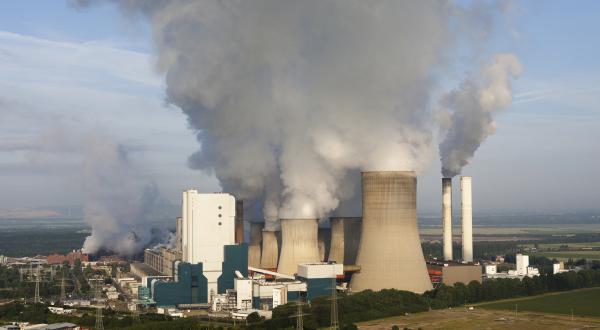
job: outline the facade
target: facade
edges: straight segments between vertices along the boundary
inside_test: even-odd
[[[176,271],[174,275],[175,280],[172,282],[165,282],[158,280],[153,280],[150,287],[153,299],[157,306],[175,306],[179,304],[199,304],[208,302],[208,282],[203,273],[203,264],[193,264],[177,261],[175,264]]]
[[[466,285],[473,281],[478,281],[476,282],[482,283],[482,267],[479,265],[466,265],[459,264],[455,265],[450,265],[442,268],[442,282],[446,285],[452,286],[456,283],[462,283]]]
[[[240,279],[239,277],[234,280],[234,287],[236,294],[236,309],[241,310],[246,310],[252,308],[252,280],[245,278]]]
[[[429,277],[421,246],[417,224],[416,207],[416,196],[417,182],[416,173],[412,171],[362,172],[362,197],[363,213],[361,239],[356,263],[360,267],[360,271],[353,275],[350,286],[352,290],[356,292],[368,289],[376,291],[391,288],[419,293],[432,289],[432,284]]]
[[[306,292],[306,299],[310,302],[313,298],[323,296],[331,296],[332,291],[336,285],[336,278],[344,274],[342,264],[328,263],[311,263],[307,264],[302,264],[298,265],[298,270],[296,278],[301,281],[305,282],[307,287]]]
[[[527,269],[529,265],[529,256],[527,255],[517,254],[516,257],[516,269],[517,275],[527,275]]]
[[[176,220],[176,232],[175,230],[176,237],[175,248],[181,255],[182,251],[182,226],[183,226],[181,217],[177,217]]]
[[[234,279],[237,277],[236,272],[244,277],[248,277],[248,247],[246,243],[234,245],[228,245],[223,247],[224,253],[224,260],[221,267],[222,271],[217,280],[217,288],[216,292],[220,294],[225,293],[227,289],[234,289]]]
[[[235,228],[236,202],[234,196],[224,193],[199,193],[195,190],[188,190],[183,192],[182,215],[182,260],[191,264],[202,263],[204,275],[208,282],[208,290],[216,293],[218,289],[217,281],[221,273],[221,269],[224,258],[224,246],[235,244]]]
[[[234,240],[236,244],[239,244],[244,242],[244,232],[243,209],[243,201],[241,200],[236,200],[235,205],[235,235]]]
[[[79,259],[82,262],[89,262],[89,258],[87,254],[84,254],[79,251],[74,250],[70,252],[66,255],[54,254],[49,255],[47,258],[47,263],[50,264],[61,264],[65,262],[65,261],[69,263],[70,267],[74,265],[75,261]]]

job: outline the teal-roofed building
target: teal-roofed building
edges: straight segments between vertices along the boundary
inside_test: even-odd
[[[174,282],[165,282],[158,280],[153,281],[151,287],[152,295],[156,305],[161,307],[166,306],[175,306],[179,304],[196,304],[208,302],[208,285],[207,280],[203,273],[203,264],[192,264],[176,261],[174,267]]]
[[[217,281],[218,285],[218,293],[220,294],[224,293],[228,289],[234,289],[234,285],[235,271],[239,271],[244,277],[248,277],[248,246],[245,242],[237,245],[230,245],[224,246],[224,260],[222,264],[222,272]]]

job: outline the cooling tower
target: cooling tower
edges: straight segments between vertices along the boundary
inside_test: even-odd
[[[452,239],[452,178],[442,178],[442,215],[443,237],[443,254],[444,260],[448,261],[453,260]]]
[[[331,245],[328,260],[347,265],[354,265],[356,261],[356,257],[359,245],[362,221],[360,217],[330,217],[331,227]]]
[[[391,288],[419,293],[432,289],[420,242],[416,214],[416,193],[417,183],[415,171],[408,171],[404,172],[394,171],[384,172],[362,172],[362,196],[363,214],[361,238],[356,264],[361,267],[360,271],[354,275],[351,281],[351,289],[356,292],[368,289],[376,291]]]
[[[462,260],[468,262],[473,262],[473,248],[472,225],[472,181],[471,177],[462,176],[461,179],[461,212],[462,234]]]
[[[320,259],[320,261],[326,261],[330,250],[330,246],[331,230],[330,228],[319,228],[318,231],[318,247]]]
[[[262,247],[260,264],[260,268],[270,270],[276,270],[278,261],[279,250],[279,246],[277,238],[275,231],[266,231],[266,230],[262,232]]]
[[[261,253],[262,231],[265,223],[256,223],[250,223],[250,240],[248,248],[248,265],[251,267],[260,268],[261,258]]]
[[[281,219],[282,244],[278,267],[278,272],[284,274],[292,275],[297,272],[297,266],[301,263],[308,263],[319,262],[318,239],[318,223],[317,219]]]

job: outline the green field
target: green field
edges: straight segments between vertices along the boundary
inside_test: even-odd
[[[558,251],[554,252],[553,250],[549,252],[539,252],[533,253],[530,255],[538,256],[542,256],[546,257],[550,259],[556,259],[561,261],[565,261],[569,259],[581,259],[596,260],[600,260],[600,251]]]
[[[600,247],[600,242],[583,242],[579,243],[540,243],[536,245],[538,245],[538,249],[547,249],[551,250],[554,249],[558,250],[562,246],[567,246],[570,248],[575,248],[579,249],[584,248],[595,248]],[[519,246],[526,248],[531,248],[535,247],[535,244],[520,244]]]
[[[534,297],[508,300],[497,302],[485,303],[478,306],[486,309],[492,309],[509,310],[514,311],[516,306],[518,311],[539,312],[544,313],[565,314],[570,315],[572,310],[573,315],[577,316],[600,317],[600,288],[591,288],[559,293],[543,295]]]

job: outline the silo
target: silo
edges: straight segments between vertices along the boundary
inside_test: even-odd
[[[462,234],[462,260],[468,262],[473,262],[473,248],[472,225],[472,178],[464,175],[461,179],[461,212]]]
[[[351,289],[356,292],[368,289],[376,291],[392,288],[420,293],[432,289],[420,242],[416,214],[416,196],[417,180],[415,171],[375,171],[362,173],[362,195],[363,215],[361,239],[356,263],[360,267],[360,271],[354,275],[351,281]]]
[[[329,228],[319,228],[318,231],[318,247],[319,251],[320,261],[326,261],[330,250],[331,229]]]
[[[360,217],[330,217],[331,227],[331,246],[328,258],[329,261],[333,261],[347,265],[354,265],[355,263],[359,245],[362,221]]]
[[[448,261],[453,260],[452,239],[452,178],[442,178],[442,215],[443,237],[443,254],[444,260]]]
[[[266,230],[262,232],[262,246],[260,266],[261,269],[273,270],[277,269],[279,250],[279,246],[277,236],[275,231],[270,231]]]
[[[259,222],[250,223],[250,240],[248,248],[248,266],[253,267],[259,268],[261,261],[261,253],[262,231],[265,223]]]
[[[318,239],[318,219],[282,219],[281,224],[282,244],[278,267],[278,273],[291,275],[297,272],[297,265],[300,263],[306,263],[319,262]]]

